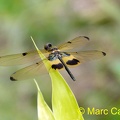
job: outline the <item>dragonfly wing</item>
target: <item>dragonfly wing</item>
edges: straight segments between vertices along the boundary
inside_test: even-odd
[[[67,42],[58,46],[58,50],[59,49],[62,51],[68,51],[66,52],[70,51],[68,52],[73,51],[77,51],[82,47],[89,42],[89,38],[85,36],[81,36],[74,38],[74,39]]]
[[[2,56],[0,58],[0,66],[7,66],[18,65],[27,64],[27,63],[40,61],[40,58],[38,53],[35,49],[35,51],[26,52],[17,54]],[[46,55],[48,53],[44,50],[42,50],[40,51]]]
[[[23,80],[28,79],[32,79],[38,77],[47,73],[47,70],[44,65],[42,61],[38,62],[34,64],[21,69],[17,71],[10,76],[10,79],[13,81]]]
[[[89,50],[91,51],[87,51],[73,52],[69,53],[75,57],[75,58],[79,60],[80,63],[82,63],[93,60],[99,59],[106,55],[106,53],[101,51],[95,50]]]
[[[10,76],[10,79],[13,81],[23,80],[28,79],[32,79],[38,77],[47,73],[48,73],[47,70],[47,69],[50,70],[52,69],[57,70],[62,70],[64,68],[61,62],[57,59],[53,61],[49,61],[49,65],[50,64],[49,68],[46,69],[45,64],[44,66],[43,61],[37,62],[36,63],[21,69],[17,71]],[[44,59],[44,61],[46,60],[48,59]]]

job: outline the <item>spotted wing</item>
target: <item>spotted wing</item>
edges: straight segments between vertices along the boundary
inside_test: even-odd
[[[87,51],[73,52],[69,53],[74,56],[77,60],[79,60],[80,63],[82,63],[93,60],[99,59],[106,55],[106,53],[101,51],[95,50],[89,50],[91,51]],[[68,63],[68,65],[69,65],[69,64]]]
[[[40,61],[40,58],[38,53],[36,50],[34,51],[27,52],[16,54],[4,56],[1,56],[0,59],[0,66],[7,66],[18,65],[27,64],[27,63]],[[46,55],[44,56],[48,55],[47,51],[43,50],[40,51]]]
[[[36,78],[41,76],[42,75],[46,74],[47,72],[48,74],[47,70],[44,65],[42,61],[38,62],[34,64],[21,69],[17,71],[10,76],[10,79],[13,81],[23,80]]]
[[[85,36],[81,36],[74,38],[74,39],[67,42],[58,46],[58,49],[62,50],[60,51],[65,51],[70,52],[75,51],[73,52],[77,51],[82,47],[89,42],[89,38]]]

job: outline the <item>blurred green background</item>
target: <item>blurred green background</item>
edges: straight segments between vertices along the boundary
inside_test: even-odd
[[[42,48],[45,43],[50,42],[56,45],[65,41],[70,40],[77,36],[82,35],[88,36],[91,40],[89,45],[85,49],[96,49],[105,51],[107,54],[107,56],[100,60],[83,64],[78,67],[74,68],[72,71],[78,81],[73,82],[69,77],[67,73],[63,71],[62,74],[71,88],[75,95],[80,106],[85,108],[86,110],[85,114],[83,115],[85,120],[102,120],[100,119],[109,120],[117,120],[120,118],[120,111],[119,115],[111,115],[110,110],[113,106],[120,110],[120,1],[118,0],[58,0],[60,1],[54,0],[0,0],[0,56],[10,54],[23,52],[28,51],[34,49],[33,43],[30,38],[31,35],[39,47]],[[36,100],[37,90],[33,80],[28,80],[17,82],[10,82],[9,77],[12,73],[21,68],[22,67],[17,66],[13,67],[2,67],[1,65],[0,70],[0,120],[37,120],[37,115]],[[45,99],[51,108],[51,83],[50,79],[48,75],[40,77],[40,80],[37,80]],[[87,115],[87,108],[94,108],[92,107],[100,109],[101,108],[109,110],[109,115]]]

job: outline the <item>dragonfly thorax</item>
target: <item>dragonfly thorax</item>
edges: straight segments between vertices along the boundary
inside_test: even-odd
[[[60,58],[68,56],[69,56],[71,55],[65,52],[61,52],[58,50],[54,50],[56,51],[53,51],[49,54],[48,59],[48,60],[52,61],[57,59]]]
[[[55,50],[56,51],[53,51],[49,54],[48,59],[48,60],[52,61],[58,59],[58,57],[62,57],[62,56],[59,51]]]

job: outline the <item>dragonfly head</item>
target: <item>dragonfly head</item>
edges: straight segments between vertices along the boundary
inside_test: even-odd
[[[51,51],[52,47],[52,44],[51,43],[47,43],[44,47],[45,50],[50,51]]]

